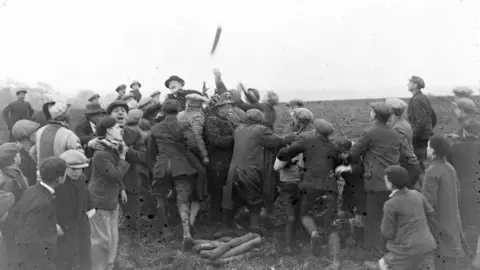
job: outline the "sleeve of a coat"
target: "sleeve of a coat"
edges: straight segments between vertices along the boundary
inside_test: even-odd
[[[279,148],[285,145],[286,145],[285,140],[281,137],[273,133],[270,129],[266,127],[262,127],[263,131],[263,134],[261,134],[260,145],[266,148],[274,149]]]
[[[116,165],[114,158],[108,153],[102,151],[95,154],[92,161],[92,164],[97,167],[99,174],[105,179],[110,182],[118,183],[123,191],[125,189],[125,185],[123,181],[124,176],[128,171],[131,165],[126,161],[120,158]]]
[[[407,158],[410,164],[417,164],[418,162],[417,158],[414,152],[413,147],[409,144],[407,135],[406,134],[401,128],[395,127],[394,129],[400,136],[400,153]]]
[[[422,189],[422,193],[424,196],[427,202],[435,209],[436,209],[438,197],[438,188],[439,190],[438,183],[434,175],[433,175],[427,171],[425,175],[424,183]]]
[[[234,142],[233,135],[227,136],[221,134],[221,127],[219,121],[215,118],[217,117],[209,117],[205,124],[205,132],[207,143],[215,147],[224,148],[228,148],[233,146]]]
[[[413,132],[413,136],[414,138],[420,136],[422,133],[424,128],[428,125],[429,121],[428,110],[425,104],[422,102],[418,100],[414,100],[412,106],[413,120],[411,124]]]
[[[236,106],[246,112],[247,111],[251,109],[257,109],[263,111],[259,103],[251,104],[247,103],[242,100],[238,102],[237,101]]]
[[[8,104],[4,109],[2,113],[3,113],[3,117],[5,120],[8,127],[9,128],[11,128],[12,127],[11,122],[10,114],[12,109],[12,105],[10,104]]]
[[[287,162],[301,153],[305,151],[305,147],[302,141],[296,141],[298,142],[294,142],[291,146],[284,148],[281,149],[278,153],[277,158],[278,160],[283,162]]]
[[[359,141],[355,143],[352,147],[350,152],[351,154],[351,162],[352,167],[361,165],[361,161],[364,154],[370,149],[371,139],[371,135],[369,131],[366,131],[362,136]]]
[[[79,124],[81,125],[76,126],[75,131],[74,129],[75,134],[79,137],[81,145],[84,146],[86,146],[90,140],[91,140],[96,137],[92,135],[87,135],[85,132],[84,128],[84,124]]]
[[[145,154],[146,150],[143,138],[140,133],[138,133],[134,144],[130,147],[129,148],[126,154],[126,159],[128,163],[133,164],[140,164],[145,163]]]
[[[149,169],[152,170],[153,170],[154,166],[154,162],[155,162],[158,151],[158,150],[155,137],[151,134],[146,138],[147,142],[146,159],[146,163]]]
[[[388,240],[393,238],[395,233],[395,221],[396,217],[394,205],[392,203],[386,202],[384,205],[384,212],[382,221],[381,226],[381,232],[384,237],[384,238]]]
[[[196,142],[197,142],[199,150],[200,150],[202,157],[208,157],[208,155],[205,143],[203,139],[203,134],[205,122],[205,116],[201,115],[195,115],[192,120],[191,124],[192,126],[192,130],[194,134]]]
[[[46,246],[39,234],[41,228],[48,226],[49,222],[48,218],[50,213],[49,209],[43,205],[38,205],[27,210],[27,217],[25,223],[20,227],[25,227],[21,234],[22,235],[18,234],[21,238],[20,242],[28,244],[30,250],[37,254],[45,254]],[[19,238],[17,235],[17,239]]]

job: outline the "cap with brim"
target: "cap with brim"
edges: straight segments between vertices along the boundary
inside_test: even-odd
[[[385,100],[385,103],[391,107],[393,109],[404,109],[409,105],[406,102],[398,98],[389,98]]]
[[[313,123],[317,132],[318,133],[326,137],[330,136],[334,131],[334,129],[332,125],[327,121],[323,119],[315,119],[314,118]]]
[[[384,102],[373,102],[369,104],[370,106],[375,112],[380,114],[384,116],[390,116],[392,113],[392,109],[390,105]]]
[[[89,165],[89,159],[82,153],[76,150],[68,150],[63,153],[60,156],[68,165],[71,168],[79,169],[88,167]]]
[[[109,114],[110,115],[113,110],[117,107],[122,107],[126,110],[127,114],[129,112],[129,108],[126,102],[122,100],[117,100],[113,102],[107,107],[107,114]]]
[[[287,105],[287,107],[294,107],[294,106],[298,107],[302,107],[304,106],[304,102],[302,100],[298,99],[294,99],[290,101],[289,101]]]
[[[472,113],[477,112],[477,107],[473,100],[468,98],[456,98],[454,104],[455,104],[462,110],[467,113]]]
[[[86,107],[85,114],[88,115],[105,114],[106,114],[106,111],[102,108],[100,104],[96,103],[90,103],[92,104],[87,104]]]
[[[452,88],[453,93],[458,97],[469,97],[473,94],[473,90],[465,86],[459,86],[461,87],[457,87],[453,89]]]
[[[155,92],[151,93],[150,97],[155,97],[153,96],[161,95],[161,91],[153,91]]]
[[[425,88],[425,83],[423,79],[421,77],[417,76],[413,76],[408,80],[411,82],[417,84],[419,89],[421,89]]]
[[[153,98],[151,97],[142,97],[139,103],[138,104],[138,108],[141,109],[142,109],[152,104]]]
[[[95,94],[91,96],[88,100],[89,101],[94,101],[92,100],[96,99],[100,98],[100,95],[99,94]]]
[[[121,91],[122,90],[126,90],[127,86],[126,88],[126,85],[122,84],[123,85],[119,85],[115,90],[117,92]]]
[[[165,81],[165,87],[168,88],[169,88],[169,84],[171,81],[175,81],[179,82],[183,87],[185,85],[185,81],[181,78],[178,76],[174,75],[170,77]]]
[[[299,120],[309,121],[313,119],[313,113],[309,110],[306,108],[297,108],[293,110],[293,117],[294,117]]]
[[[133,81],[130,86],[130,88],[133,88],[134,85],[138,85],[140,88],[142,86],[140,82],[138,81]]]
[[[27,93],[27,90],[25,89],[20,89],[16,91],[16,95],[19,95],[21,93]]]

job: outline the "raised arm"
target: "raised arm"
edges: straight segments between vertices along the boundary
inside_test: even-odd
[[[305,150],[305,144],[301,141],[296,141],[298,142],[294,142],[291,146],[283,148],[278,152],[277,156],[278,160],[283,162],[287,162],[298,155],[299,154],[304,152]]]

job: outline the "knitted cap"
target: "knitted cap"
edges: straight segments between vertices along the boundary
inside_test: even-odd
[[[391,165],[385,169],[385,174],[387,177],[389,182],[391,182],[394,187],[400,189],[404,188],[408,185],[409,181],[409,175],[407,170],[400,166],[396,165]]]

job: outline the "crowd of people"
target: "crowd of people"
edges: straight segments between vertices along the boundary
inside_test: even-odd
[[[175,198],[183,234],[183,251],[192,250],[197,215],[208,200],[210,220],[221,222],[227,231],[249,230],[264,235],[266,231],[261,222],[262,212],[268,216],[279,210],[273,205],[279,196],[286,197],[285,248],[285,253],[294,254],[296,235],[300,224],[309,233],[312,255],[319,255],[327,245],[332,259],[328,269],[340,269],[339,250],[345,238],[354,239],[366,249],[366,259],[375,259],[381,269],[458,269],[463,262],[480,268],[480,212],[478,179],[480,140],[480,122],[476,119],[477,107],[471,97],[473,91],[465,87],[454,88],[454,101],[458,130],[452,134],[434,133],[437,118],[429,99],[422,93],[425,83],[421,77],[413,76],[408,80],[408,90],[413,94],[409,104],[397,98],[371,103],[370,126],[357,141],[346,139],[333,141],[334,128],[328,120],[318,118],[297,99],[288,102],[291,123],[280,135],[274,130],[279,96],[270,90],[261,101],[259,90],[239,85],[238,89],[227,90],[218,70],[214,70],[216,89],[210,98],[205,87],[200,91],[184,89],[185,80],[173,75],[164,82],[170,92],[162,103],[159,90],[146,97],[140,92],[141,84],[134,80],[127,94],[127,85],[117,86],[118,98],[105,109],[99,103],[100,95],[93,95],[86,106],[84,122],[73,128],[69,125],[70,105],[61,100],[48,100],[36,114],[25,98],[26,90],[17,91],[17,99],[2,111],[10,132],[10,141],[0,145],[0,229],[5,252],[1,259],[6,269],[114,269],[120,235],[126,234],[129,259],[140,265],[138,250],[135,246],[139,236],[153,242],[170,240],[173,235],[171,218],[168,213],[169,198]],[[246,209],[250,219],[248,228],[242,228],[235,219],[240,209]],[[353,228],[348,236],[339,233],[339,219],[350,220]],[[119,218],[125,217],[125,229],[119,233]]]

